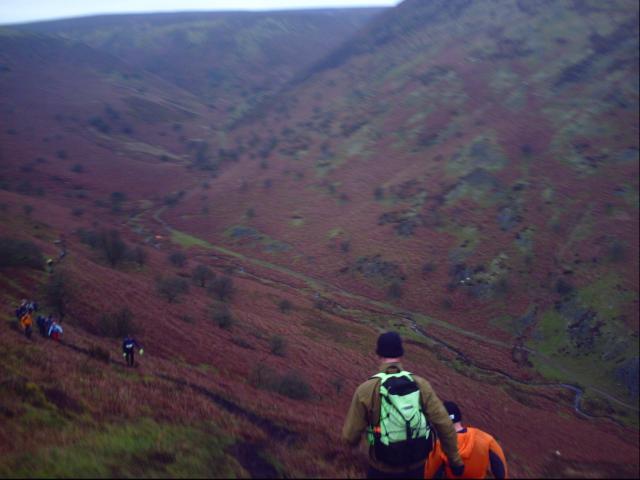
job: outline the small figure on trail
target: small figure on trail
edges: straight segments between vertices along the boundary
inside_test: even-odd
[[[22,299],[20,304],[18,307],[15,312],[16,318],[18,320],[20,320],[25,313],[27,313],[27,307],[28,303],[26,299]]]
[[[37,302],[33,301],[34,300],[29,301],[26,299],[22,299],[20,304],[16,311],[15,310],[16,318],[19,320],[27,313],[31,314],[38,310],[38,306]]]
[[[46,337],[48,336],[49,329],[53,321],[51,314],[46,317],[42,315],[38,315],[36,322],[41,336]]]
[[[443,449],[456,473],[460,476],[464,470],[464,465],[458,453],[456,432],[446,410],[427,380],[403,370],[400,358],[404,354],[401,337],[395,332],[388,332],[379,336],[376,351],[382,363],[379,373],[360,385],[355,391],[349,411],[343,427],[342,436],[352,446],[357,445],[366,430],[369,444],[369,461],[368,478],[423,478],[426,458],[433,446],[435,433],[441,441]]]
[[[67,253],[67,248],[66,239],[64,235],[61,235],[60,243],[61,251],[59,255],[59,259],[61,260],[66,257]]]
[[[123,357],[125,357],[128,366],[133,367],[134,365],[134,358],[135,348],[138,348],[140,355],[143,355],[144,351],[140,345],[131,335],[127,335],[123,341],[123,346],[122,344],[123,352]]]
[[[36,319],[36,324],[41,335],[41,336],[46,337],[46,335],[48,328],[46,327],[45,326],[47,318],[42,315],[38,315]]]
[[[38,310],[39,307],[38,306],[37,302],[36,302],[32,300],[27,303],[27,311],[30,313],[32,313]]]
[[[59,341],[60,337],[63,333],[63,329],[62,328],[56,321],[52,320],[48,330],[48,337],[49,337],[54,340]]]
[[[20,319],[20,325],[26,337],[30,339],[31,337],[32,331],[32,327],[33,323],[31,313],[27,310],[22,316]]]
[[[56,244],[60,247],[60,251],[58,257],[59,261],[63,261],[62,260],[67,254],[66,239],[64,235],[61,235],[60,239],[54,241],[54,244]]]
[[[53,268],[54,262],[52,258],[48,258],[46,262],[47,267],[47,271],[49,274],[53,273]]]
[[[508,472],[506,460],[502,449],[492,436],[481,430],[470,427],[465,427],[461,422],[462,416],[459,407],[453,402],[443,402],[448,412],[454,427],[458,435],[458,448],[465,465],[464,473],[460,478],[468,478],[481,479],[486,478],[489,469],[495,479],[507,479]],[[429,457],[425,469],[424,478],[454,478],[448,464],[447,459],[443,453],[439,439]]]

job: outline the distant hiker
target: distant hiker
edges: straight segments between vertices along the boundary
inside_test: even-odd
[[[49,337],[49,330],[53,322],[51,313],[47,318],[42,315],[38,315],[36,322],[41,336],[45,337]]]
[[[506,459],[502,449],[492,436],[478,429],[470,427],[464,427],[461,422],[462,416],[459,407],[453,402],[443,402],[448,412],[454,427],[458,435],[458,448],[465,465],[464,473],[460,478],[468,478],[481,479],[486,478],[489,469],[495,479],[506,479],[508,474]],[[429,456],[425,470],[424,478],[454,478],[448,464],[447,459],[443,453],[439,439],[434,449]]]
[[[20,319],[20,324],[24,333],[27,338],[31,338],[32,330],[32,325],[33,323],[31,314],[28,310],[26,313],[24,313]]]
[[[133,367],[134,365],[134,358],[135,348],[138,348],[141,356],[144,352],[144,351],[138,342],[134,338],[129,335],[127,335],[123,341],[123,346],[122,344],[123,352],[123,357],[125,357],[128,366]]]
[[[433,445],[434,432],[430,432],[433,426],[455,471],[459,476],[464,470],[464,465],[458,453],[456,433],[447,412],[430,385],[425,379],[404,370],[400,362],[403,353],[402,340],[396,332],[387,332],[378,337],[376,352],[382,361],[381,372],[364,382],[356,390],[342,432],[343,438],[352,446],[357,445],[366,430],[369,444],[369,463],[368,478],[423,478],[425,461]]]
[[[26,312],[27,314],[27,307],[28,303],[26,299],[22,299],[20,304],[16,310],[15,313],[17,321],[18,319],[19,321]]]
[[[62,235],[60,240],[60,244],[61,250],[59,255],[59,259],[61,260],[66,257],[67,253],[67,248],[66,239],[64,235]]]
[[[38,306],[37,302],[36,302],[32,300],[28,302],[26,306],[28,312],[31,313],[32,313],[38,310],[39,307]]]
[[[48,330],[48,326],[46,326],[47,318],[42,315],[38,315],[36,320],[36,324],[41,335],[41,336],[46,337],[47,332]]]
[[[52,272],[53,274],[53,266],[54,262],[52,258],[48,258],[46,262],[47,268],[47,272],[51,274]]]
[[[63,334],[63,330],[61,326],[56,322],[52,321],[49,327],[48,331],[47,336],[56,341],[60,340],[60,336]]]

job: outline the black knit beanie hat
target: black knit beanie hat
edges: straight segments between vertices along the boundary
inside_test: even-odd
[[[443,401],[444,406],[448,413],[453,423],[457,423],[461,421],[462,417],[461,412],[457,404],[451,401]]]
[[[378,356],[385,358],[399,358],[404,354],[401,337],[395,332],[387,332],[379,336],[377,342],[377,347],[376,352]]]

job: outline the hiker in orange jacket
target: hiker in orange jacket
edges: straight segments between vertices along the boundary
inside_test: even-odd
[[[481,479],[486,478],[489,468],[495,479],[506,479],[508,474],[507,465],[503,450],[492,436],[487,433],[475,428],[463,426],[461,422],[462,415],[458,406],[452,401],[443,402],[458,434],[458,449],[465,466],[463,476],[455,477],[448,464],[447,459],[443,452],[439,440],[429,456],[424,471],[424,478],[428,479],[435,478],[470,478]]]
[[[33,323],[31,313],[27,312],[20,318],[20,324],[24,332],[26,337],[29,338],[31,337],[32,329],[32,325]]]

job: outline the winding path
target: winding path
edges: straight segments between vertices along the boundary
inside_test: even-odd
[[[313,278],[296,271],[258,259],[252,258],[231,250],[201,241],[206,248],[215,252],[200,255],[227,263],[240,262],[237,266],[245,277],[251,277],[257,281],[300,291],[300,289],[283,281],[268,278],[246,271],[245,266],[251,264],[287,275],[302,281],[309,287],[307,294],[322,298],[329,298],[334,306],[342,310],[348,309],[333,300],[337,296],[355,300],[367,306],[366,312],[370,314],[378,314],[394,316],[406,323],[412,331],[452,352],[460,359],[479,371],[501,377],[512,383],[529,387],[542,388],[560,388],[568,390],[575,394],[573,406],[576,413],[587,419],[606,418],[620,425],[622,423],[611,415],[592,415],[582,409],[582,399],[586,390],[578,385],[563,383],[547,383],[529,382],[518,379],[504,371],[479,365],[473,362],[463,351],[452,346],[440,338],[429,333],[413,319],[426,317],[423,313],[400,310],[396,307],[361,295],[354,294],[327,282]],[[428,317],[429,323],[454,331],[458,334],[500,348],[513,349],[512,344],[483,336],[443,321]],[[620,406],[635,412],[640,411],[637,405],[631,405],[594,386],[586,385],[589,390]],[[171,227],[161,216],[167,206],[162,206],[152,214],[152,218],[168,233],[179,232]],[[536,357],[570,375],[568,371],[545,356],[536,351],[526,347],[518,347],[520,350]]]

